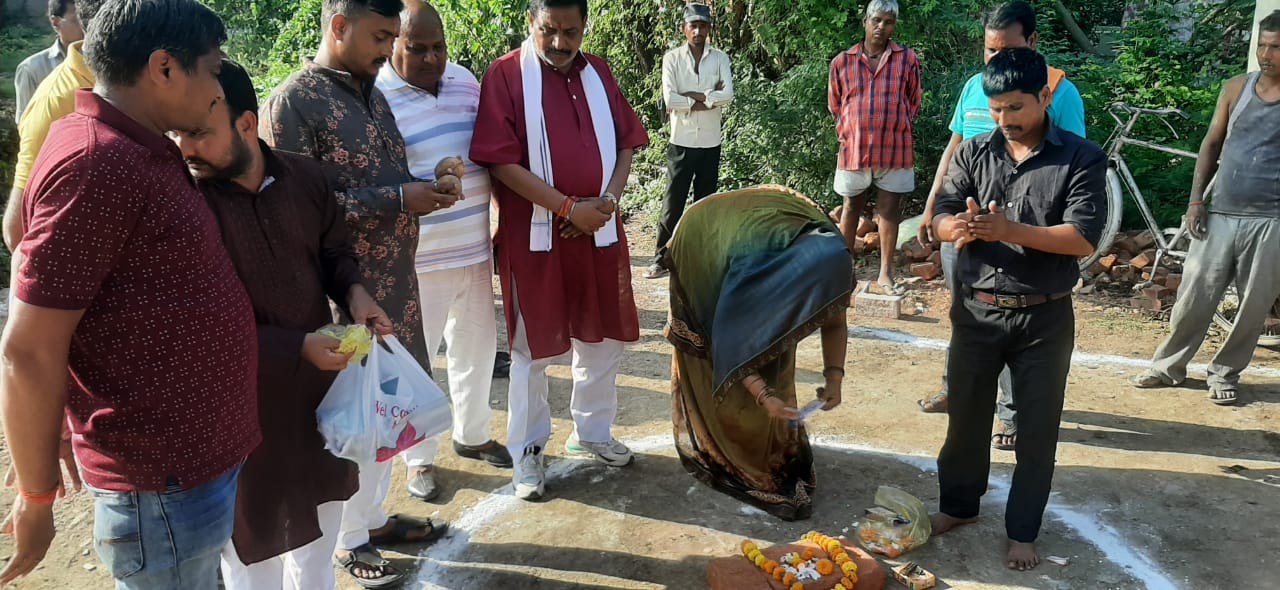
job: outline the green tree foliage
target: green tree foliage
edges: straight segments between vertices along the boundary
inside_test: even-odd
[[[866,0],[717,0],[714,4],[717,27],[712,42],[733,57],[738,99],[726,111],[726,135],[722,168],[724,189],[769,181],[790,185],[831,206],[837,200],[830,187],[835,161],[834,125],[825,101],[829,60],[862,39],[861,16]],[[1087,54],[1074,44],[1051,0],[1033,0],[1040,22],[1040,49],[1078,85],[1085,100],[1090,138],[1103,144],[1114,125],[1104,107],[1117,99],[1143,106],[1176,106],[1193,114],[1192,121],[1174,123],[1178,138],[1156,122],[1138,128],[1143,137],[1195,150],[1210,116],[1222,80],[1244,70],[1252,4],[1244,0],[1193,0],[1191,16],[1167,3],[1118,0],[1067,0],[1063,3],[1095,45],[1114,45],[1115,57]],[[606,58],[629,100],[650,129],[652,146],[639,155],[635,171],[641,182],[629,202],[652,202],[661,190],[667,130],[659,104],[661,55],[684,41],[678,29],[684,0],[591,0],[586,49]],[[906,206],[908,213],[918,212],[950,132],[947,128],[962,83],[981,68],[981,15],[995,0],[920,0],[903,3],[895,39],[915,49],[923,64],[923,105],[915,126],[918,190]],[[251,68],[262,92],[269,91],[319,45],[321,0],[209,0],[233,31],[228,51]],[[445,22],[451,58],[481,75],[493,60],[517,46],[527,33],[524,0],[435,0]],[[1176,224],[1189,184],[1190,164],[1133,148],[1126,156],[1164,223]],[[1192,36],[1185,44],[1173,37],[1174,23],[1191,24]],[[1121,21],[1134,6],[1142,7],[1122,30]]]

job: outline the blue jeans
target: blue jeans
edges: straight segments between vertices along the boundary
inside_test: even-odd
[[[997,415],[1010,433],[1016,432],[1016,405],[1014,401],[1012,379],[1010,369],[1006,366],[999,375],[998,379],[1000,395],[996,408]],[[952,242],[944,242],[941,247],[941,258],[945,284],[952,294],[952,305],[963,301],[962,288],[958,274],[958,252]],[[948,394],[949,390],[947,371],[944,367],[942,394]]]
[[[174,483],[162,492],[116,492],[87,487],[95,499],[94,541],[98,555],[116,580],[116,590],[217,590],[221,551],[230,539],[233,529],[237,479],[241,468],[237,467],[206,483],[184,491]]]

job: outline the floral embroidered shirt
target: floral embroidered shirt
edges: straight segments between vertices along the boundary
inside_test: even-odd
[[[271,93],[261,110],[260,135],[273,147],[306,155],[318,160],[335,191],[351,233],[351,241],[360,262],[363,281],[394,324],[396,337],[428,371],[430,362],[423,335],[414,262],[418,243],[419,215],[403,210],[400,185],[415,180],[407,165],[405,142],[384,96],[370,80],[360,81],[349,73],[323,67],[308,59],[301,70],[293,74]]]

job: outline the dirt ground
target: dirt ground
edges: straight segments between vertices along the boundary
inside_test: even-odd
[[[403,492],[403,471],[397,469],[388,511],[449,519],[453,531],[431,547],[403,546],[387,555],[416,574],[406,588],[705,589],[705,567],[710,558],[732,554],[743,537],[766,543],[793,541],[810,529],[836,534],[851,532],[880,485],[897,485],[936,507],[937,489],[934,457],[945,435],[946,417],[919,413],[915,400],[937,391],[949,332],[946,294],[939,281],[912,285],[911,302],[920,315],[893,321],[850,317],[851,332],[843,406],[810,419],[819,480],[812,520],[787,524],[700,485],[681,469],[671,444],[669,384],[670,348],[660,333],[666,316],[666,282],[639,279],[652,249],[653,233],[632,223],[633,270],[642,326],[641,340],[629,346],[619,380],[620,409],[615,434],[636,450],[636,462],[620,470],[564,456],[561,446],[570,433],[568,368],[561,363],[550,370],[555,430],[549,452],[549,500],[525,504],[510,494],[510,472],[457,459],[446,445],[438,465],[444,492],[436,504],[417,503]],[[943,536],[904,556],[938,574],[942,587],[986,589],[1269,588],[1280,575],[1280,554],[1274,550],[1280,524],[1280,353],[1261,348],[1243,379],[1240,405],[1224,408],[1210,405],[1202,388],[1137,391],[1124,380],[1141,369],[1166,329],[1163,323],[1127,310],[1101,295],[1077,298],[1078,340],[1061,432],[1054,492],[1041,537],[1042,554],[1067,557],[1071,565],[1044,564],[1032,572],[1011,572],[1003,566],[1003,506],[1013,468],[1013,453],[994,451],[991,484],[980,523]],[[40,569],[13,587],[40,589],[110,588],[110,580],[92,552],[92,502],[82,493],[58,505],[58,537]],[[802,392],[820,384],[821,357],[816,336],[803,343],[798,361]],[[494,437],[504,441],[506,380],[497,380],[493,387]],[[0,558],[12,553],[11,540],[0,538]],[[1217,336],[1212,335],[1198,362],[1214,351]],[[340,574],[340,588],[359,587]],[[12,490],[0,492],[7,506]]]

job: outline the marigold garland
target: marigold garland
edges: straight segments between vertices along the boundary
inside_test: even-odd
[[[820,559],[816,565],[817,572],[825,577],[838,570],[844,576],[830,590],[854,590],[857,582],[857,565],[849,556],[840,541],[812,530],[803,536],[801,540],[813,543],[827,553],[828,558]],[[755,543],[748,539],[739,544],[744,556],[768,575],[781,582],[790,590],[805,590],[804,585],[780,563],[766,558]],[[800,555],[792,555],[786,564],[796,568],[816,557],[816,553],[812,547],[806,547]]]

